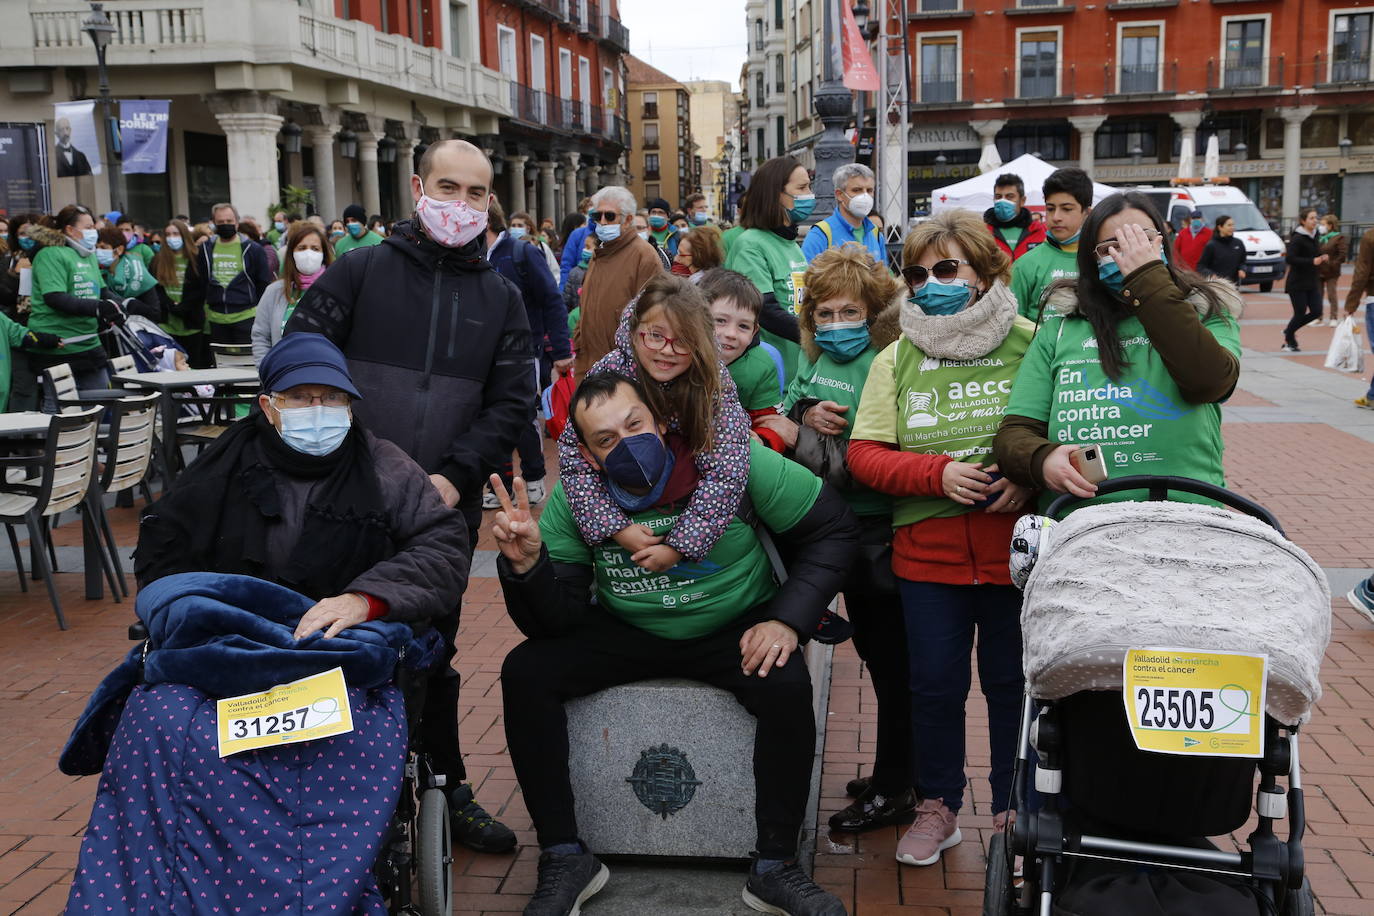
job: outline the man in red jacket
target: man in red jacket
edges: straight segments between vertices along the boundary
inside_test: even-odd
[[[1195,271],[1202,252],[1214,234],[1212,228],[1206,225],[1201,210],[1196,208],[1191,211],[1190,222],[1175,236],[1174,249],[1176,260],[1188,269]]]
[[[1014,261],[1046,240],[1046,230],[1043,222],[1032,219],[1031,212],[1024,207],[1025,195],[1023,179],[1012,173],[1003,173],[995,178],[994,193],[994,205],[984,213],[983,218],[999,247]]]

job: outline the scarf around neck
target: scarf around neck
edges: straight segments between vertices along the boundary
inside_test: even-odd
[[[1017,314],[1017,302],[1010,289],[998,279],[981,298],[963,310],[952,315],[928,315],[910,300],[903,301],[900,313],[900,323],[904,336],[924,353],[938,358],[962,360],[979,358],[992,351],[1006,339]]]

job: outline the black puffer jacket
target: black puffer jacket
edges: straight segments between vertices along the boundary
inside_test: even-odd
[[[430,240],[410,221],[402,221],[382,244],[354,250],[334,263],[306,293],[285,328],[286,335],[298,331],[324,333],[348,356],[352,378],[364,396],[353,408],[374,435],[394,442],[430,474],[443,474],[460,492],[462,509],[477,513],[484,479],[507,462],[522,429],[532,422],[536,396],[528,321],[519,291],[487,263],[481,238],[461,249],[447,249]]]
[[[1198,262],[1198,273],[1220,277],[1236,282],[1239,278],[1239,271],[1245,268],[1247,253],[1243,242],[1234,235],[1223,237],[1215,234],[1204,247]]]
[[[1295,231],[1290,236],[1285,259],[1290,267],[1284,291],[1309,291],[1319,289],[1320,285],[1314,260],[1320,254],[1318,240],[1303,232]]]

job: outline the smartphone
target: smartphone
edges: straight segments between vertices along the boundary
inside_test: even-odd
[[[1109,475],[1105,458],[1100,448],[1096,446],[1085,446],[1077,449],[1071,453],[1070,459],[1073,466],[1087,481],[1094,484],[1099,483],[1107,479]]]
[[[986,508],[991,506],[995,501],[1001,497],[1002,493],[998,492],[974,501],[974,508]],[[991,478],[987,485],[990,486],[997,481],[1001,479],[1003,475],[996,472],[988,472],[988,476]]]

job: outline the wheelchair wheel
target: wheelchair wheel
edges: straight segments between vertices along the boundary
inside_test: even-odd
[[[432,788],[422,793],[416,825],[415,855],[418,874],[418,908],[422,916],[449,916],[452,910],[451,839],[447,798],[439,788]]]
[[[1011,916],[1013,912],[1013,892],[1011,860],[1004,833],[993,834],[988,843],[983,916]]]
[[[1312,891],[1309,880],[1305,877],[1300,888],[1289,892],[1285,901],[1284,910],[1284,916],[1312,916],[1315,912],[1315,905]]]

